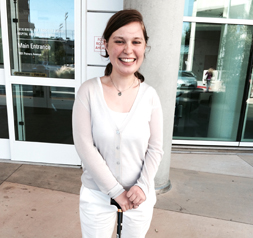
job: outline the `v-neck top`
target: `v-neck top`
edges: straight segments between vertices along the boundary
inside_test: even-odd
[[[73,136],[76,149],[83,164],[83,173],[81,179],[84,186],[91,189],[99,190],[113,198],[115,198],[125,191],[130,189],[134,185],[139,186],[147,197],[150,190],[154,188],[154,178],[163,154],[163,119],[161,106],[159,98],[155,90],[150,86],[145,83],[141,83],[138,93],[131,109],[120,125],[116,123],[109,108],[106,103],[99,84],[101,78],[93,78],[83,83],[77,93],[73,108]]]
[[[128,115],[129,114],[128,112],[124,113],[114,111],[108,107],[107,102],[106,104],[106,100],[105,103],[109,109],[109,114],[110,112],[111,117],[118,128],[122,126],[124,121]],[[103,96],[104,98],[104,94],[102,84],[100,78],[96,78],[98,79],[98,83]]]

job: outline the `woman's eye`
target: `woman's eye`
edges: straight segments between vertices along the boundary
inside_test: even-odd
[[[141,42],[139,41],[134,41],[133,44],[141,44]]]
[[[123,44],[125,42],[118,40],[114,42],[118,44]]]

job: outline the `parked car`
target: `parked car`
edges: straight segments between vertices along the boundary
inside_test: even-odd
[[[193,72],[189,71],[179,71],[178,75],[177,88],[178,89],[193,89],[197,88],[197,81],[196,77]]]

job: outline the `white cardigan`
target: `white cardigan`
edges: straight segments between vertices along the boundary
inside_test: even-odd
[[[134,185],[139,186],[147,196],[150,189],[154,188],[154,178],[163,154],[163,119],[161,105],[156,91],[145,83],[141,83],[137,96],[133,105],[122,125],[118,128],[112,118],[100,87],[100,78],[93,78],[83,83],[78,91],[73,108],[73,130],[74,144],[84,166],[81,179],[84,186],[91,189],[99,190],[113,198],[121,194],[124,190],[128,190]]]

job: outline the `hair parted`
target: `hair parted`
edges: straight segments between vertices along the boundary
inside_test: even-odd
[[[148,38],[146,30],[143,20],[143,18],[140,12],[134,9],[125,9],[127,10],[122,10],[113,15],[109,20],[103,33],[102,38],[104,40],[109,41],[109,39],[113,33],[114,32],[120,28],[124,26],[133,22],[138,22],[141,24],[145,41],[147,45],[148,40],[149,36]],[[110,75],[112,71],[112,67],[113,67],[111,63],[108,63],[105,70],[105,75],[108,76]],[[137,70],[134,74],[134,75],[143,82],[144,80],[144,76],[140,73]],[[108,53],[105,48],[105,55],[102,56],[106,58],[110,57],[109,56]]]

